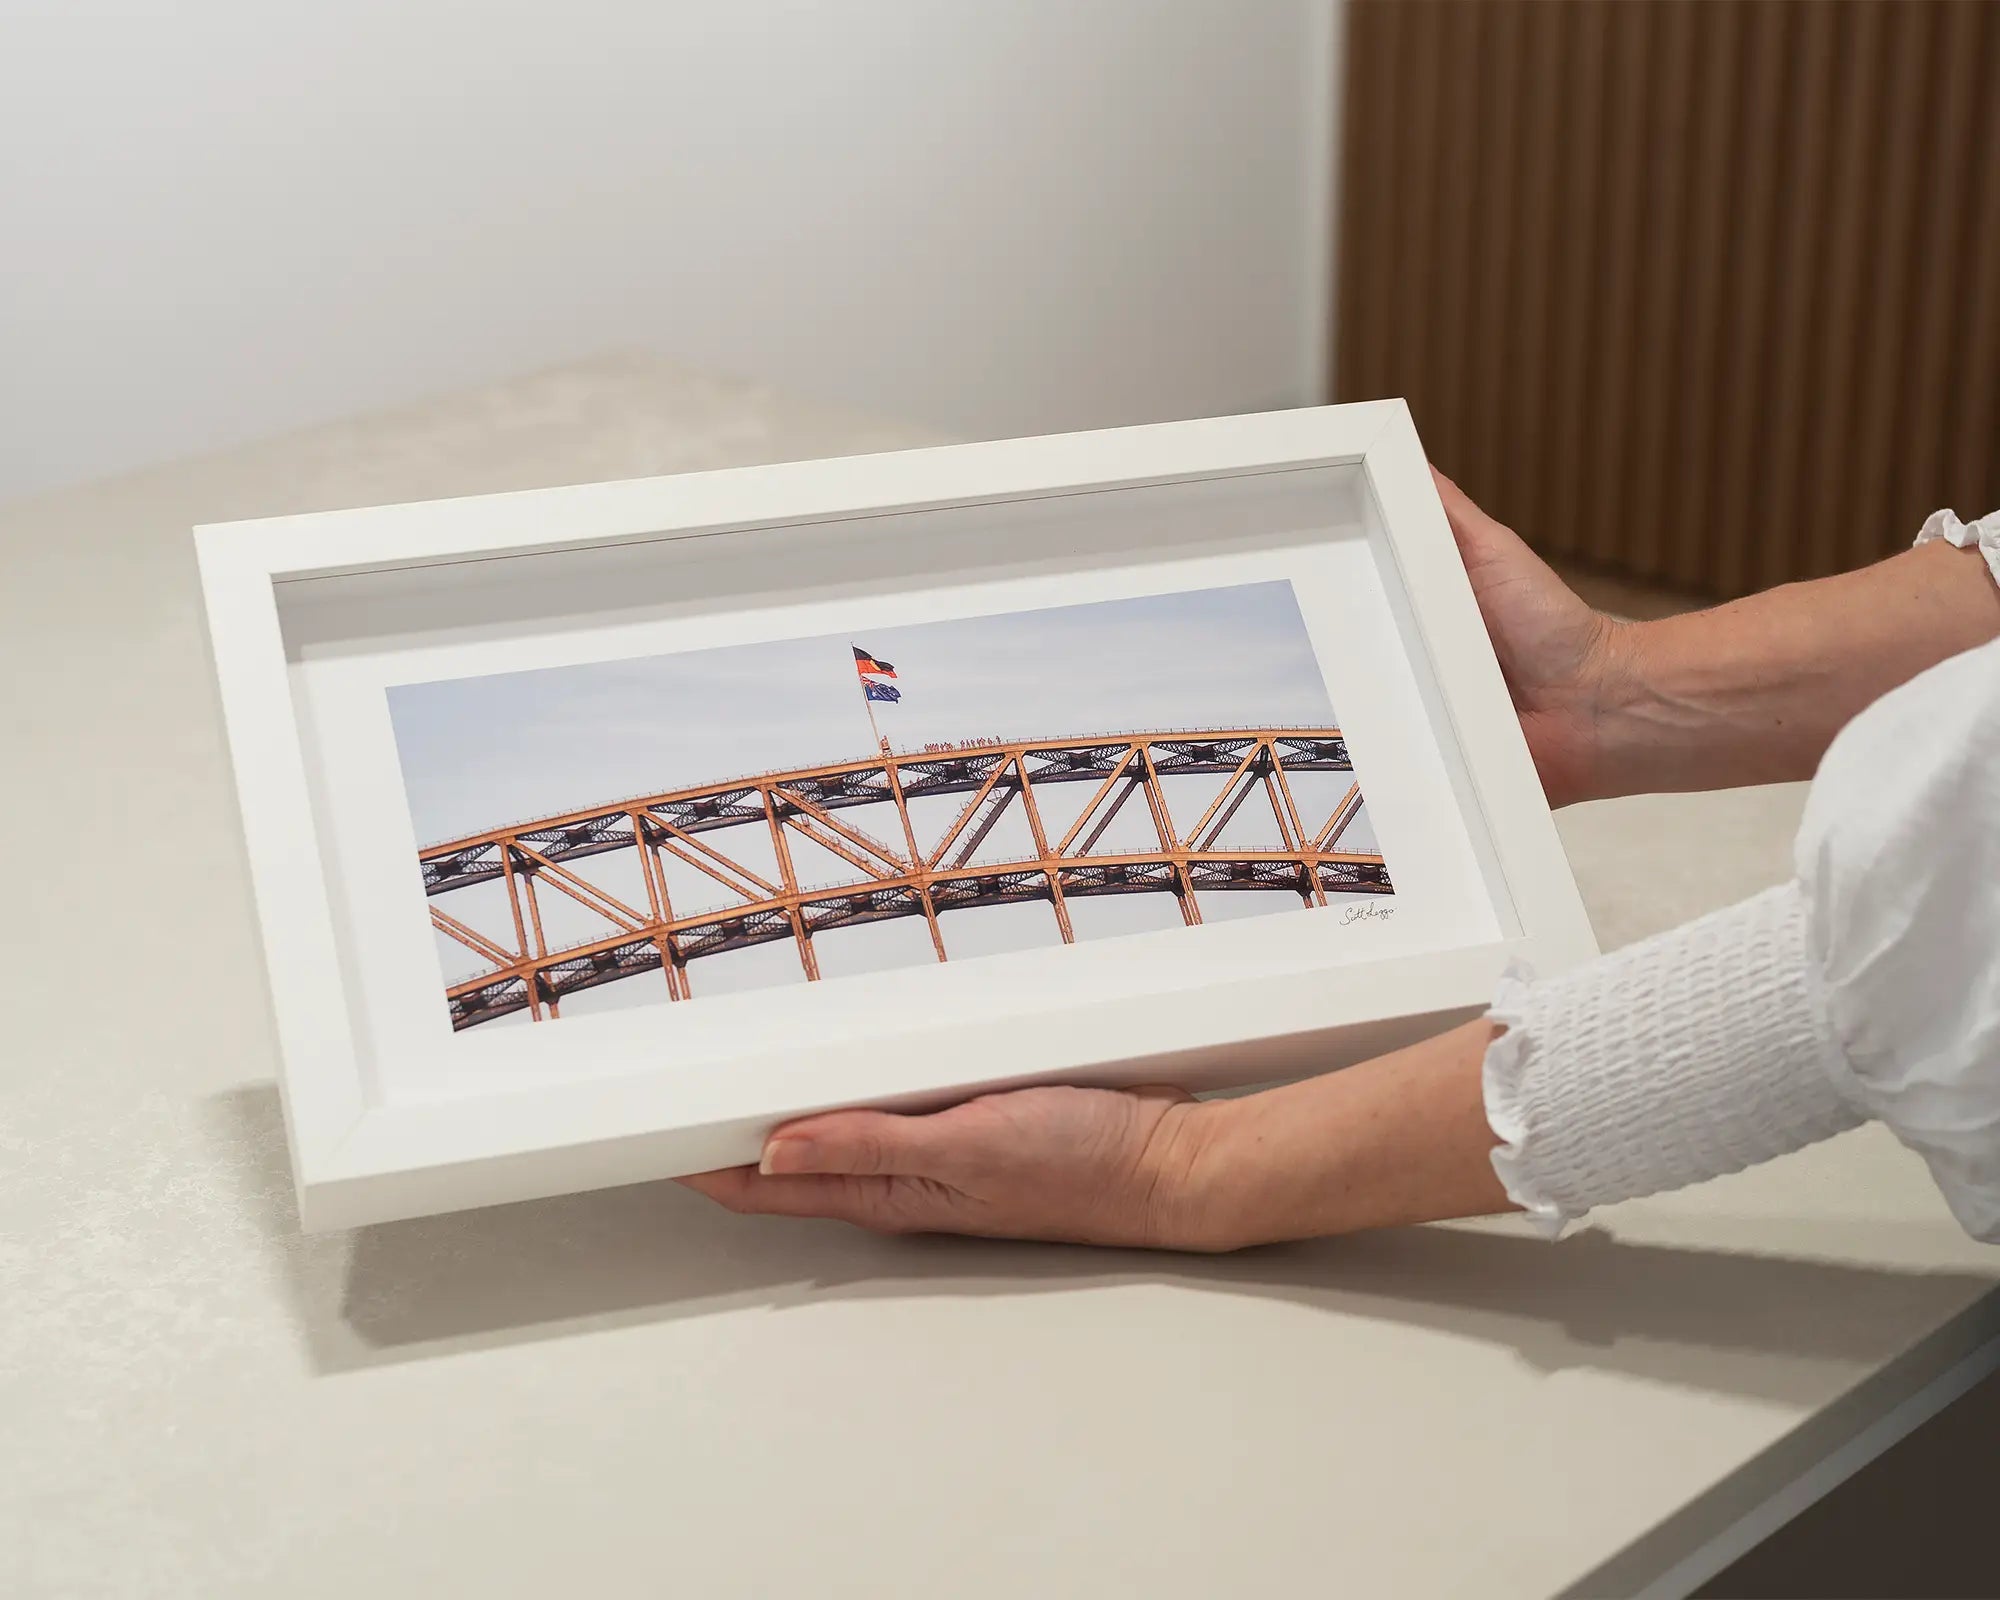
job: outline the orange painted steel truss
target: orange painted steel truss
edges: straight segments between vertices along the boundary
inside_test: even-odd
[[[1113,735],[1078,740],[1004,742],[900,753],[689,788],[526,822],[420,850],[424,892],[433,899],[495,881],[504,886],[514,936],[511,946],[481,934],[433,902],[432,924],[492,967],[446,989],[456,1030],[526,1009],[536,1020],[557,1016],[564,996],[611,982],[660,971],[670,1000],[690,999],[688,964],[704,956],[783,940],[794,944],[806,978],[820,977],[813,940],[830,930],[897,918],[922,918],[939,961],[946,959],[940,914],[972,907],[1035,901],[1050,904],[1063,941],[1074,941],[1069,900],[1136,893],[1170,893],[1190,926],[1201,921],[1198,893],[1288,891],[1310,906],[1333,894],[1394,892],[1383,857],[1336,848],[1363,804],[1354,782],[1324,819],[1302,815],[1289,776],[1306,772],[1353,772],[1340,730],[1309,727]],[[553,950],[544,935],[539,889],[556,890],[611,924],[611,935]],[[1277,849],[1225,850],[1215,844],[1250,795],[1263,791],[1283,841]],[[578,872],[579,862],[637,846],[645,903],[634,906]],[[1092,850],[1133,796],[1143,794],[1158,848],[1098,855]],[[677,913],[662,862],[669,857],[709,878],[732,898],[721,906]],[[1225,779],[1212,804],[1185,829],[1169,813],[1161,780],[1191,775]],[[801,886],[789,844],[801,837],[853,866],[855,880],[827,886]],[[1018,803],[1036,853],[998,863],[972,860],[1003,814]],[[1058,837],[1046,831],[1036,791],[1055,782],[1096,785],[1075,821]],[[929,850],[919,845],[909,803],[942,794],[966,797],[949,828]],[[776,864],[775,881],[728,852],[726,831],[745,827],[768,839]],[[898,821],[901,843],[879,840],[838,815],[863,806],[888,806]]]

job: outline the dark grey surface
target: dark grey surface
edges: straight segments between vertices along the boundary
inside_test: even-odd
[[[2000,1373],[1988,1378],[1877,1458],[1695,1592],[1699,1596],[1743,1600],[1845,1600],[1849,1597],[1922,1597],[1926,1600],[2000,1597]]]

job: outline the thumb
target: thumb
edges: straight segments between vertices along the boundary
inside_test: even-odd
[[[1448,516],[1454,516],[1465,507],[1473,504],[1456,482],[1435,465],[1431,464],[1429,469],[1437,492],[1447,511]]]
[[[1525,579],[1541,585],[1563,585],[1561,579],[1516,531],[1481,508],[1450,478],[1432,465],[1431,470],[1448,523],[1465,566],[1479,588],[1482,574],[1501,579]]]
[[[1470,542],[1500,525],[1486,513],[1449,477],[1433,465],[1430,470],[1450,528],[1463,553],[1471,554],[1467,547]]]
[[[934,1142],[930,1135],[930,1118],[860,1110],[830,1113],[788,1124],[775,1131],[765,1143],[759,1170],[766,1175],[823,1174],[868,1176],[879,1175],[924,1175]]]

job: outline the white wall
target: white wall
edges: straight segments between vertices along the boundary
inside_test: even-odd
[[[912,420],[986,436],[1290,404],[1316,398],[1321,363],[1334,0],[543,0],[0,0],[0,499],[611,347],[639,346]]]

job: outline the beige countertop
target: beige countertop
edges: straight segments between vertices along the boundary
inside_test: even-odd
[[[1914,1159],[1873,1128],[1743,1176],[1615,1210],[1555,1247],[1513,1222],[1421,1229],[1209,1260],[942,1240],[879,1240],[832,1226],[732,1217],[661,1184],[309,1238],[296,1233],[273,1083],[272,1039],[187,530],[202,521],[902,446],[932,439],[633,358],[577,366],[0,509],[5,1020],[0,1105],[0,1591],[23,1596],[781,1595],[1002,1597],[1288,1593],[1526,1596],[1640,1583],[1882,1418],[1994,1327],[2000,1256],[1963,1238]],[[1589,806],[1562,823],[1600,938],[1614,946],[1778,879],[1800,792],[1772,790]]]

